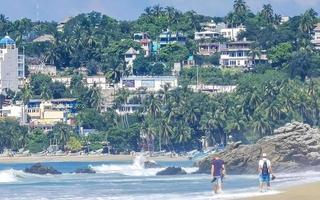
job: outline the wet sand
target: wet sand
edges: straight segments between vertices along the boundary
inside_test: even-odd
[[[250,198],[246,198],[246,200],[319,200],[320,198],[320,182],[315,182],[317,183],[313,183],[297,186],[295,186],[291,188],[284,189],[280,194],[263,196],[256,197]]]

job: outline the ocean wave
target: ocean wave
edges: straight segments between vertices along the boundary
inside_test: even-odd
[[[0,183],[10,183],[20,181],[18,180],[22,178],[26,175],[25,174],[23,171],[19,170],[10,169],[8,170],[4,170],[0,171]]]
[[[107,174],[119,174],[129,176],[155,176],[157,172],[158,172],[165,168],[155,168],[147,169],[135,166],[136,165],[111,165],[101,164],[103,165],[95,166],[89,166],[98,173]]]

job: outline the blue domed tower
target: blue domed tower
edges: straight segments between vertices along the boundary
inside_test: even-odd
[[[17,91],[18,89],[19,82],[18,73],[19,61],[18,48],[16,48],[16,44],[15,41],[8,36],[6,36],[0,40],[0,92],[2,92],[8,89],[12,90],[13,91]]]
[[[15,41],[8,36],[6,36],[0,40],[0,48],[13,48],[11,49],[15,48],[16,44]]]

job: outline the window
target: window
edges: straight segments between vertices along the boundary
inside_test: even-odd
[[[133,80],[124,80],[122,81],[123,85],[123,86],[128,87],[135,87],[135,81]]]
[[[237,56],[239,57],[243,57],[243,52],[237,52]]]
[[[240,61],[237,61],[237,65],[240,65]]]
[[[236,61],[230,61],[230,65],[233,66],[237,65],[236,64]]]
[[[141,86],[144,87],[150,88],[155,87],[155,81],[153,80],[142,80],[141,82]]]

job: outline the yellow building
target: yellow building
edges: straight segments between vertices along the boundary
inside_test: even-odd
[[[29,102],[28,106],[27,113],[31,119],[30,122],[30,126],[34,127],[38,127],[46,129],[51,129],[56,123],[60,122],[65,123],[70,125],[74,125],[74,119],[76,112],[76,99],[57,99],[45,101],[43,100],[34,99]]]

